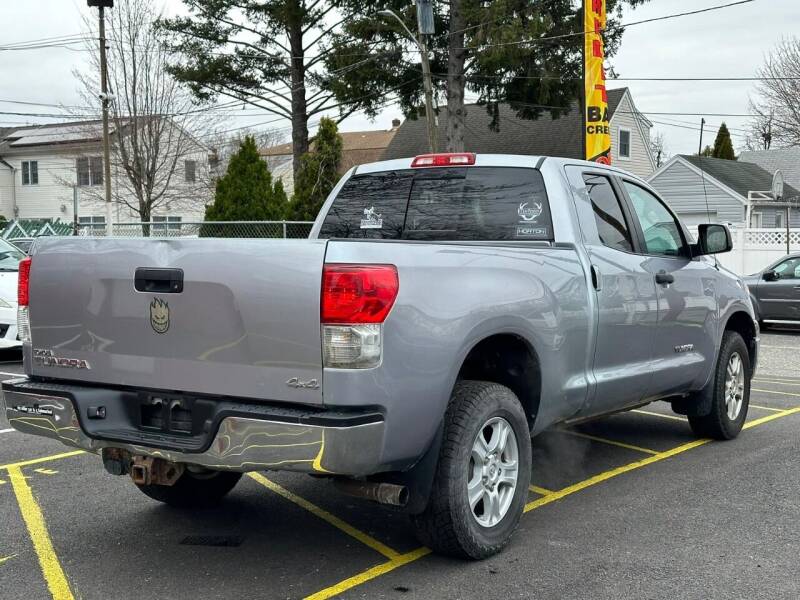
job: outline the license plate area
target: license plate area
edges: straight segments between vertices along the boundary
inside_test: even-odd
[[[213,404],[209,401],[186,396],[169,394],[139,394],[139,428],[144,431],[165,433],[181,436],[197,436],[208,432],[213,420],[214,414]]]

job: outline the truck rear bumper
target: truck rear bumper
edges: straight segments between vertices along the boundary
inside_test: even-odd
[[[328,473],[354,476],[371,474],[380,470],[385,423],[381,414],[374,411],[358,412],[307,411],[260,404],[185,398],[168,394],[162,395],[168,410],[183,401],[189,408],[208,418],[193,427],[195,435],[188,431],[183,436],[168,430],[169,414],[158,422],[163,427],[142,426],[142,405],[150,406],[156,393],[56,384],[20,379],[4,382],[2,386],[7,419],[12,427],[21,432],[59,440],[66,445],[97,453],[103,448],[120,448],[136,455],[158,457],[169,461],[231,471],[284,470],[323,474]],[[191,421],[184,420],[174,426],[191,430]]]

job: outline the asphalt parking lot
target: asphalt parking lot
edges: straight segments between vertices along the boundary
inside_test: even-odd
[[[404,516],[370,504],[338,495],[327,482],[287,473],[260,473],[245,477],[219,509],[183,513],[155,503],[137,491],[129,480],[106,474],[97,456],[71,451],[57,443],[17,434],[0,418],[0,598],[138,598],[476,598],[800,598],[800,583],[796,575],[800,545],[798,456],[800,452],[800,331],[771,331],[762,335],[762,353],[745,432],[734,442],[721,443],[695,439],[685,421],[660,403],[569,430],[546,433],[534,442],[533,485],[520,529],[505,553],[476,564],[432,556],[416,542]],[[0,377],[7,379],[22,371],[17,355],[0,355]]]

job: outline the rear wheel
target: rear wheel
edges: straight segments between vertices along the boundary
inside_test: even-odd
[[[530,481],[531,461],[530,431],[525,413],[513,392],[504,386],[490,382],[464,381],[458,383],[452,395],[445,418],[445,430],[433,487],[428,505],[423,513],[412,517],[420,541],[437,552],[463,558],[482,559],[499,552],[509,541],[519,522],[524,506]]]
[[[242,473],[218,471],[191,472],[187,468],[173,486],[155,485],[136,485],[147,496],[158,501],[177,508],[203,508],[215,506],[231,491],[242,477]]]
[[[751,371],[747,346],[740,334],[732,331],[726,331],[723,338],[713,380],[709,385],[713,386],[711,390],[711,409],[709,414],[700,416],[689,414],[688,419],[693,431],[698,435],[721,440],[729,440],[738,436],[746,419],[749,405],[750,383]]]

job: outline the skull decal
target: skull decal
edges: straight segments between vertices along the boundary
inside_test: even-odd
[[[167,302],[156,297],[150,304],[150,322],[153,329],[156,333],[163,334],[167,332],[170,326],[170,321],[169,306]]]

